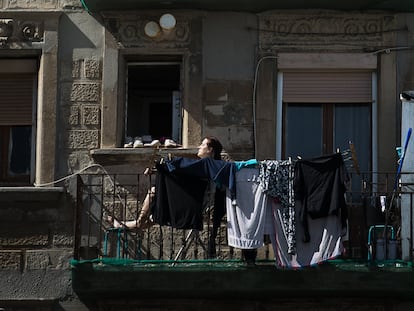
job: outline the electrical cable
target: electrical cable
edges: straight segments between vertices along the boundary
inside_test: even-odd
[[[91,168],[96,167],[102,169],[105,175],[110,178],[110,176],[109,174],[102,165],[98,164],[92,164],[72,174],[66,176],[57,180],[51,182],[40,184],[38,184],[34,183],[34,186],[39,187],[49,186],[64,181],[73,177]]]
[[[61,182],[74,177],[91,168],[97,167],[97,168],[101,169],[108,178],[112,187],[114,187],[114,189],[116,189],[115,184],[110,175],[102,165],[98,164],[92,164],[87,166],[72,174],[66,176],[57,180],[51,182],[40,184],[33,183],[37,187],[41,187],[53,185],[57,183]],[[119,193],[116,193],[117,196],[122,205],[125,207],[124,203]]]
[[[95,167],[101,169],[106,177],[108,177],[110,183],[113,188],[116,189],[115,184],[111,177],[111,176],[103,166],[99,164],[92,164],[85,167],[74,173],[61,178],[51,182],[40,184],[33,183],[37,187],[49,186],[67,180],[76,176],[86,171],[87,170]],[[118,192],[117,190],[116,195],[119,200],[120,204],[125,208],[125,203]]]

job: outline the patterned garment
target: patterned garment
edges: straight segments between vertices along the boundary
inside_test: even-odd
[[[262,186],[264,192],[270,197],[279,201],[282,207],[281,217],[281,221],[283,225],[283,229],[286,234],[288,247],[288,253],[292,254],[296,253],[296,238],[295,215],[295,205],[293,185],[294,173],[292,162],[290,159],[281,161],[273,160],[265,160],[260,162],[260,166],[259,181]]]

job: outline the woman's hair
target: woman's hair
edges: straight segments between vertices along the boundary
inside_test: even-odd
[[[207,136],[204,138],[208,140],[208,144],[207,145],[213,149],[213,158],[217,160],[220,160],[221,158],[221,154],[223,147],[219,140],[214,136]]]

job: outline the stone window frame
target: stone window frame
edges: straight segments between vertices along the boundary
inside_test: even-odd
[[[180,57],[182,62],[181,82],[183,118],[182,125],[182,143],[183,147],[193,147],[199,144],[201,137],[202,111],[202,87],[200,78],[191,77],[190,68],[195,65],[193,64],[189,50],[175,50],[167,54],[153,53],[134,48],[126,49],[111,49],[107,47],[105,50],[106,55],[111,54],[111,57],[104,57],[103,65],[102,98],[102,124],[101,149],[121,148],[124,137],[125,115],[125,107],[126,65],[128,61],[128,57],[155,57],[159,60],[166,59],[171,56]],[[200,61],[197,57],[196,61]]]
[[[22,14],[18,12],[11,14],[7,14],[7,19],[2,21],[3,25],[7,25],[6,32],[2,28],[4,36],[0,38],[2,49],[0,54],[2,57],[23,58],[36,58],[39,60],[37,94],[37,100],[34,113],[34,126],[35,132],[34,136],[35,140],[32,145],[35,150],[35,163],[33,169],[34,175],[31,179],[35,186],[43,185],[52,182],[55,178],[56,146],[56,136],[57,130],[56,126],[57,104],[56,106],[58,87],[56,81],[58,81],[58,29],[61,12],[51,12],[47,14],[47,17],[41,14],[27,13]]]
[[[147,22],[157,20],[164,11],[145,11],[121,14],[117,12],[105,12],[102,16],[105,27],[104,34],[102,80],[102,104],[100,150],[121,148],[124,137],[124,115],[125,91],[124,87],[126,57],[156,57],[161,60],[170,56],[181,57],[182,63],[181,89],[182,93],[182,146],[187,147],[197,147],[201,138],[203,119],[202,84],[202,42],[201,37],[202,13],[196,14],[183,11],[174,12],[177,22],[175,29],[167,33],[163,33],[155,38],[150,38],[144,34],[143,29]]]

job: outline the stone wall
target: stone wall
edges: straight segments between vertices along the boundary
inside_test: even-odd
[[[0,10],[8,10],[31,11],[49,11],[66,9],[81,8],[81,3],[77,0],[34,0],[30,1],[20,0],[2,0],[0,3]]]
[[[71,286],[71,272],[70,261],[73,256],[74,237],[73,232],[74,225],[73,220],[74,207],[71,199],[68,198],[63,188],[43,188],[39,190],[32,188],[17,188],[7,189],[3,188],[0,193],[0,307],[4,306],[7,301],[29,300],[38,301],[51,301],[70,298],[74,295]]]
[[[72,82],[64,84],[68,89],[62,89],[62,110],[61,119],[59,123],[62,130],[62,146],[67,154],[67,162],[62,161],[60,164],[64,167],[66,163],[69,165],[68,172],[77,171],[85,167],[91,162],[88,154],[89,150],[98,149],[100,146],[100,130],[101,124],[100,120],[101,112],[101,84],[102,68],[100,60],[92,59],[82,59],[73,61],[72,66]]]

